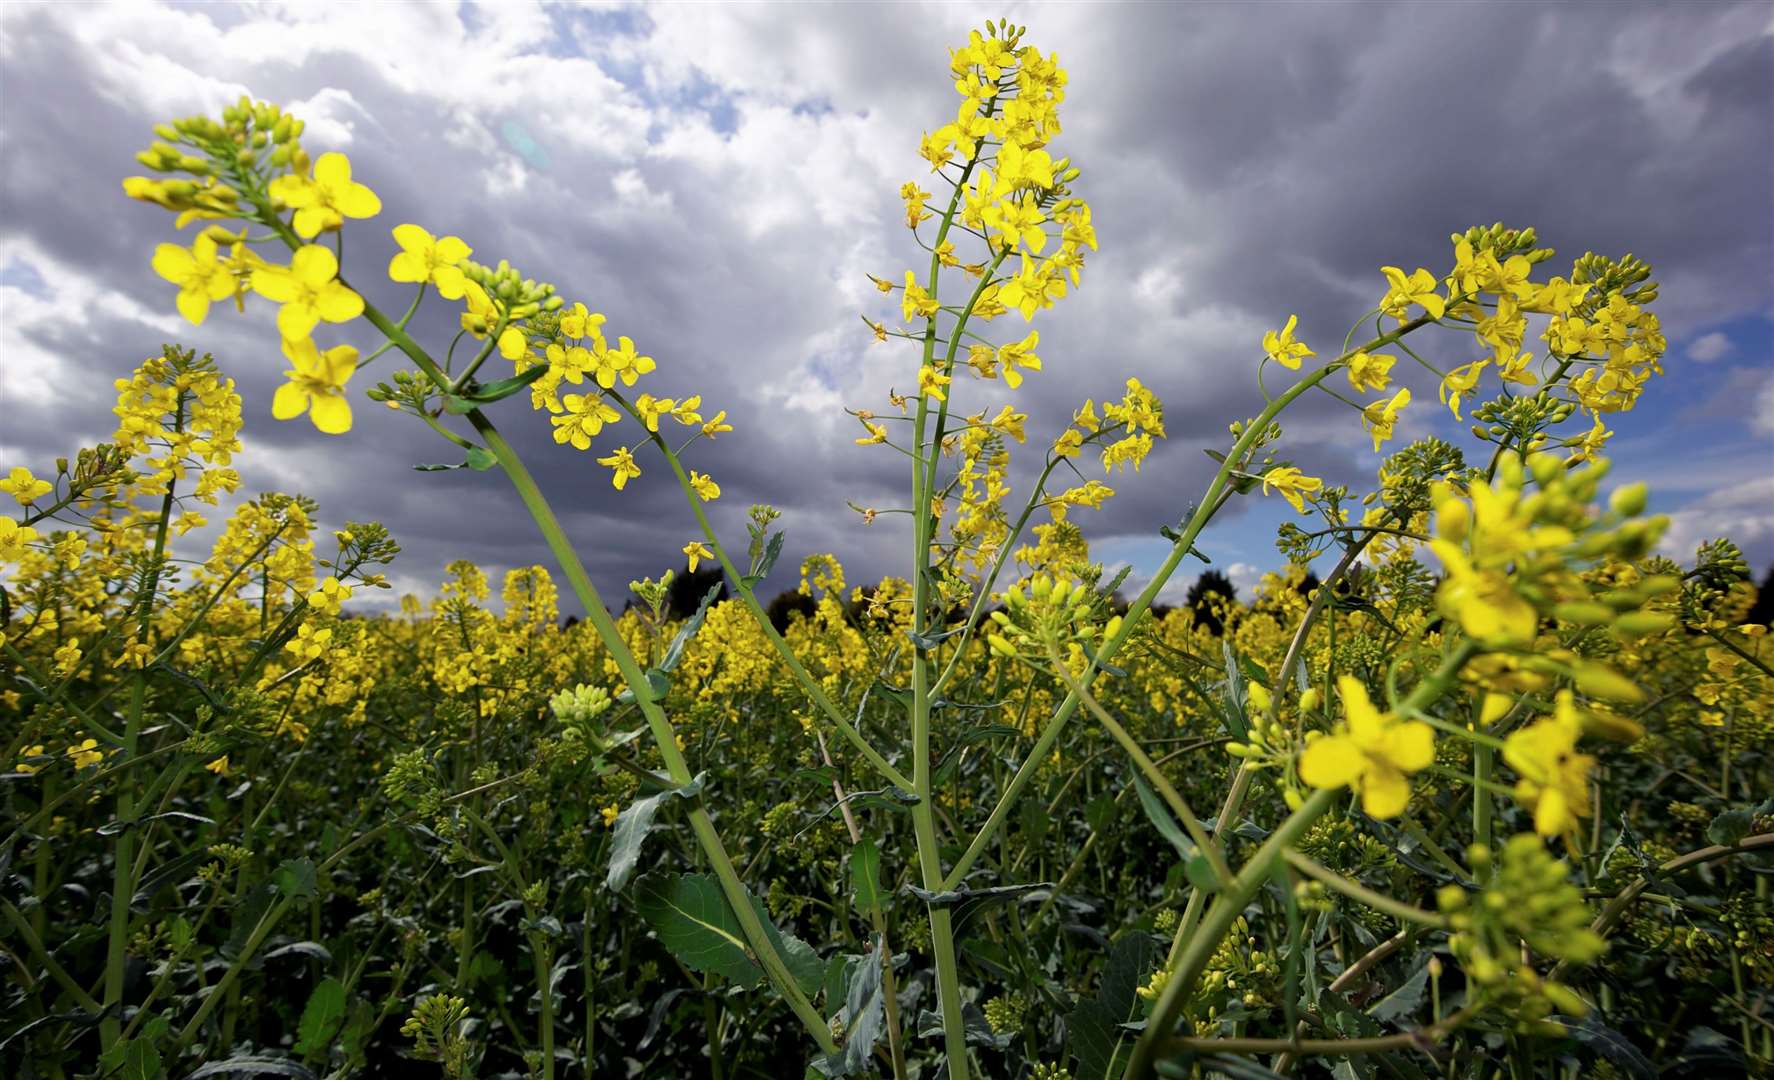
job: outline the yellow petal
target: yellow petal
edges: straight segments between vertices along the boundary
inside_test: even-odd
[[[332,435],[341,434],[350,430],[352,423],[351,409],[348,400],[341,394],[320,394],[313,397],[310,415],[315,426],[324,433]]]
[[[300,415],[308,408],[309,394],[295,383],[289,382],[280,386],[274,394],[272,414],[277,420],[288,420]]]
[[[1332,735],[1319,738],[1308,745],[1300,756],[1298,770],[1301,780],[1312,787],[1328,789],[1346,786],[1360,776],[1370,763],[1348,736]]]
[[[210,306],[210,299],[204,292],[187,289],[181,289],[176,298],[176,304],[180,313],[192,324],[202,324]]]
[[[251,279],[251,285],[254,291],[269,300],[279,303],[285,303],[293,299],[298,292],[297,283],[284,267],[269,266],[262,269],[254,269]]]
[[[438,292],[441,297],[452,300],[464,297],[469,282],[464,273],[456,266],[440,266],[433,271],[432,276]]]
[[[1366,741],[1376,739],[1384,728],[1381,715],[1370,701],[1364,684],[1359,680],[1347,675],[1338,677],[1338,689],[1351,734],[1358,740]]]
[[[1374,769],[1364,775],[1361,786],[1364,810],[1372,817],[1379,819],[1387,819],[1395,817],[1402,813],[1408,804],[1410,796],[1410,784],[1404,775],[1392,769],[1383,767]]]
[[[381,203],[378,196],[368,187],[360,183],[352,183],[334,197],[336,210],[345,215],[356,218],[366,218],[374,216],[381,211]]]
[[[319,314],[314,307],[306,303],[292,302],[283,305],[279,310],[277,321],[279,332],[286,340],[297,341],[308,338],[320,320]]]
[[[316,288],[334,280],[338,271],[337,259],[331,250],[322,245],[310,244],[302,247],[295,252],[290,267],[290,272],[298,282]]]
[[[152,267],[158,274],[167,280],[176,284],[182,284],[195,266],[195,260],[188,250],[178,245],[166,243],[157,246],[152,261]]]
[[[422,257],[433,249],[434,239],[430,233],[421,226],[409,223],[395,227],[392,231],[392,236],[403,250]]]
[[[316,182],[331,187],[338,187],[350,184],[351,180],[350,162],[347,156],[338,152],[328,152],[320,156],[315,162],[313,168],[313,177]]]
[[[364,309],[364,302],[361,296],[335,281],[320,289],[316,298],[316,306],[320,317],[330,322],[344,322],[361,315]]]
[[[470,256],[473,249],[457,236],[446,236],[437,241],[436,250],[439,261],[445,264],[455,264]]]
[[[1569,805],[1562,792],[1555,788],[1549,788],[1542,791],[1535,809],[1535,829],[1540,835],[1550,837],[1559,835],[1569,830],[1576,822],[1569,810]]]
[[[329,385],[342,388],[355,372],[358,355],[358,349],[349,345],[340,345],[326,351],[324,355],[324,377]]]
[[[419,283],[428,280],[431,271],[423,255],[406,249],[394,255],[389,266],[389,276],[393,281],[407,283]]]
[[[510,360],[518,360],[525,356],[527,349],[527,344],[521,331],[514,327],[507,327],[500,336],[498,343],[498,347],[501,357]]]
[[[1433,763],[1435,754],[1434,731],[1428,724],[1418,721],[1411,721],[1396,725],[1388,731],[1385,755],[1392,765],[1406,772],[1413,772],[1427,767]]]

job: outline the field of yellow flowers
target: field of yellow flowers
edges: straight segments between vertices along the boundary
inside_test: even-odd
[[[395,212],[388,266],[344,260],[343,231],[386,227],[381,199],[340,152],[309,153],[300,119],[255,100],[161,125],[124,193],[175,215],[151,264],[190,323],[269,303],[289,366],[272,413],[346,440],[363,399],[422,422],[488,483],[511,483],[555,560],[504,574],[453,562],[432,599],[366,606],[400,546],[373,521],[324,531],[311,499],[241,491],[242,407],[228,359],[168,345],[116,381],[116,435],[38,474],[12,468],[0,499],[0,782],[0,1071],[21,1077],[442,1076],[1417,1077],[1765,1075],[1774,1064],[1774,804],[1768,756],[1774,654],[1748,566],[1727,539],[1672,562],[1642,486],[1610,474],[1605,444],[1663,369],[1656,286],[1644,261],[1585,253],[1559,273],[1534,230],[1482,225],[1452,234],[1444,267],[1376,269],[1373,302],[1338,349],[1313,350],[1288,316],[1252,348],[1266,409],[1231,422],[1214,477],[1177,522],[1153,522],[1173,547],[1137,595],[1093,559],[1082,521],[1167,433],[1158,392],[1129,378],[1055,434],[1030,431],[1014,392],[1044,370],[1037,322],[1078,286],[1097,241],[1081,168],[1058,149],[1066,70],[1001,21],[949,50],[958,106],[916,142],[922,176],[899,189],[922,269],[882,275],[864,334],[905,349],[907,394],[854,409],[858,440],[909,465],[905,514],[912,542],[903,575],[856,583],[833,554],[806,559],[795,593],[758,597],[783,548],[774,508],[753,506],[746,537],[718,536],[704,508],[722,495],[707,443],[734,429],[719,404],[646,392],[656,362],[590,305]],[[547,424],[561,453],[586,452],[617,488],[663,475],[685,495],[683,564],[606,598],[496,420]],[[1155,601],[1225,505],[1281,497],[1301,516],[1277,536],[1286,565],[1243,601],[1210,590],[1174,609]],[[1287,454],[1284,412],[1308,393],[1347,404],[1350,435],[1388,453],[1367,490],[1329,485]],[[368,304],[347,273],[411,286],[404,315]],[[408,328],[426,303],[452,310],[455,340],[423,343]],[[1404,409],[1438,412],[1449,438],[1394,439]],[[1440,401],[1412,401],[1399,364],[1433,371]],[[380,349],[328,342],[343,323],[379,334]],[[213,515],[222,528],[205,550],[186,542]]]

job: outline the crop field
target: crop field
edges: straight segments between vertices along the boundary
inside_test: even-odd
[[[1345,339],[1309,342],[1283,298],[1240,374],[1262,411],[1222,417],[1205,486],[1173,484],[1157,570],[1137,576],[1092,552],[1091,514],[1162,464],[1168,389],[1116,372],[1057,429],[1038,430],[1017,394],[1070,361],[1042,344],[1099,256],[1090,164],[1066,156],[1067,69],[1040,33],[999,20],[932,52],[931,78],[954,85],[953,109],[901,134],[906,267],[878,274],[855,334],[900,371],[896,390],[841,417],[859,447],[904,473],[898,504],[829,508],[904,533],[902,570],[861,581],[842,553],[784,556],[790,522],[772,505],[715,520],[735,428],[772,422],[705,395],[654,396],[670,364],[592,282],[545,283],[498,257],[499,238],[413,217],[297,113],[255,98],[155,126],[104,214],[154,216],[163,242],[139,253],[183,327],[276,312],[257,357],[212,355],[173,341],[128,343],[108,441],[0,476],[0,1073],[23,1078],[390,1077],[1371,1078],[1728,1077],[1774,1070],[1774,809],[1772,593],[1728,537],[1669,558],[1646,486],[1611,466],[1609,441],[1667,378],[1653,266],[1543,223],[1457,225],[1434,266],[1377,265],[1356,286]],[[369,410],[388,410],[433,440],[432,472],[513,495],[527,513],[504,526],[547,545],[548,563],[498,572],[458,559],[425,595],[395,596],[403,536],[375,521],[338,522],[303,494],[246,490],[240,473],[266,409],[322,454],[343,453]],[[671,491],[675,544],[619,596],[507,433],[528,427],[606,492]],[[1215,519],[1249,503],[1287,509],[1276,568],[1240,595],[1210,560]],[[1341,440],[1382,456],[1361,484],[1334,483],[1288,431],[1302,400],[1339,409]],[[270,401],[243,401],[237,370],[277,362],[285,372]]]

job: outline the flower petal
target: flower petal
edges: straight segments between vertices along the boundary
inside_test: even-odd
[[[1323,736],[1309,744],[1299,758],[1298,769],[1301,780],[1312,787],[1326,789],[1346,786],[1358,778],[1369,765],[1368,760],[1350,737],[1339,735]]]
[[[300,415],[308,409],[310,394],[294,382],[289,382],[280,386],[275,393],[272,408],[273,416],[279,420],[288,420]]]

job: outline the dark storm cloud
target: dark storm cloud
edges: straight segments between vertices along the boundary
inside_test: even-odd
[[[737,429],[694,455],[724,486],[714,520],[737,547],[747,504],[767,500],[786,510],[789,563],[812,551],[838,551],[858,582],[899,568],[908,537],[889,516],[864,529],[844,503],[885,506],[904,496],[903,458],[859,448],[835,404],[884,409],[884,390],[910,382],[908,354],[873,345],[855,317],[890,310],[860,275],[916,265],[893,193],[902,179],[926,177],[914,140],[953,113],[943,48],[964,37],[966,12],[881,6],[533,10],[501,7],[377,9],[359,29],[350,9],[186,8],[164,11],[14,7],[0,24],[6,107],[0,117],[0,285],[38,271],[52,293],[95,299],[76,319],[22,319],[24,346],[60,360],[54,397],[6,413],[0,445],[36,466],[109,429],[110,381],[168,335],[143,317],[170,311],[171,290],[146,265],[154,244],[171,238],[165,214],[121,199],[117,184],[161,111],[212,107],[241,90],[319,109],[306,142],[318,153],[328,130],[348,128],[354,169],[382,195],[384,215],[348,231],[348,271],[374,303],[399,311],[406,297],[382,277],[390,226],[409,220],[458,235],[597,308],[661,362],[653,393],[702,393],[707,411],[726,407]],[[1170,439],[1100,514],[1079,516],[1093,536],[1146,536],[1179,516],[1212,472],[1200,448],[1224,443],[1226,422],[1262,407],[1253,377],[1260,333],[1296,311],[1307,339],[1327,355],[1380,288],[1379,264],[1443,266],[1449,231],[1497,219],[1534,225],[1563,253],[1633,250],[1657,264],[1672,348],[1716,325],[1769,312],[1774,41],[1757,6],[1248,4],[1046,8],[1011,13],[1072,72],[1060,150],[1080,161],[1103,243],[1082,290],[1037,322],[1048,367],[1013,398],[1042,445],[1084,397],[1116,396],[1132,374],[1165,398]],[[248,401],[248,486],[295,488],[321,498],[329,521],[378,517],[403,541],[402,576],[417,585],[458,557],[495,568],[549,560],[513,495],[490,475],[412,473],[411,463],[448,460],[447,445],[359,398],[351,437],[332,441],[267,415],[282,364],[262,301],[243,320],[223,310],[179,338],[220,357]],[[693,528],[661,464],[619,496],[590,457],[553,446],[545,423],[511,403],[496,415],[537,473],[605,590],[675,563]],[[1345,406],[1321,397],[1290,413],[1288,453],[1334,482],[1357,482],[1373,468]],[[166,75],[144,102],[118,91],[118,71]],[[1433,384],[1402,369],[1426,426],[1435,409]],[[1768,378],[1766,356],[1750,355],[1728,376],[1750,386]],[[1472,358],[1452,335],[1433,357],[1447,366]],[[0,375],[23,401],[25,377],[7,357]],[[1269,551],[1230,548],[1217,556],[1271,563]],[[426,341],[448,341],[448,314],[439,309]],[[75,291],[31,258],[81,275]],[[1021,338],[1014,316],[993,332]],[[435,53],[411,62],[415,39]]]

